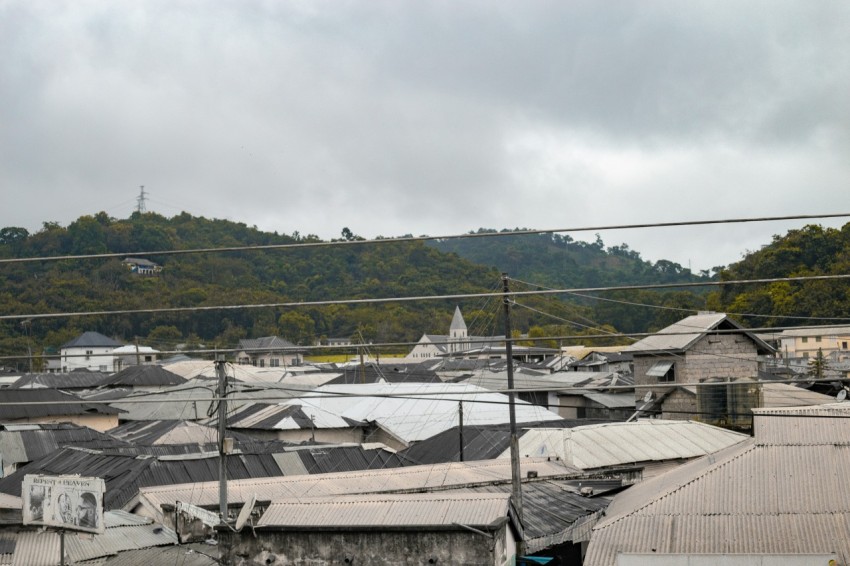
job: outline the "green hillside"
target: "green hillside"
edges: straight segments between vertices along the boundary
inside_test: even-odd
[[[156,276],[133,275],[121,261],[137,252],[290,244],[324,244],[313,235],[267,233],[241,223],[197,217],[185,213],[169,218],[147,212],[119,220],[102,213],[79,218],[66,227],[47,222],[36,234],[14,226],[0,229],[0,259],[116,253],[119,257],[0,264],[0,312],[7,315],[247,305],[481,293],[499,290],[501,271],[513,277],[512,290],[556,289],[707,281],[709,273],[694,274],[672,261],[647,262],[625,244],[606,248],[600,238],[591,244],[556,235],[513,235],[432,242],[383,242],[282,249],[149,256],[164,269]],[[167,313],[55,317],[0,321],[0,365],[20,366],[29,348],[35,353],[56,347],[86,330],[167,350],[179,345],[234,348],[240,338],[279,335],[306,346],[326,337],[350,337],[363,342],[414,342],[424,333],[445,334],[456,303],[462,307],[471,335],[502,334],[501,303],[496,297],[463,301],[452,300],[288,307],[269,306]],[[535,337],[596,335],[608,332],[643,332],[661,328],[700,308],[779,317],[775,318],[742,317],[745,323],[761,326],[802,324],[817,317],[848,316],[848,285],[844,282],[825,281],[802,284],[779,283],[755,288],[732,287],[709,294],[697,290],[632,291],[516,297],[513,319],[514,330]],[[847,273],[850,262],[850,224],[839,230],[810,226],[781,237],[721,273],[726,280],[798,275]],[[581,342],[577,339],[537,342],[546,346]],[[360,239],[345,228],[340,241]],[[584,339],[584,343],[603,345],[617,341]]]
[[[711,296],[708,303],[717,310],[743,314],[737,318],[751,326],[790,326],[828,323],[825,319],[850,317],[850,284],[845,280],[822,280],[802,282],[779,282],[767,285],[749,286],[729,286]],[[816,225],[809,225],[802,229],[789,231],[785,236],[775,236],[772,242],[756,252],[751,253],[721,273],[722,280],[732,280],[849,274],[850,270],[850,222],[840,229],[826,228]]]
[[[0,258],[24,258],[113,253],[123,254],[117,258],[13,263],[0,264],[0,312],[8,314],[65,313],[295,302],[480,293],[500,288],[500,273],[416,242],[373,243],[291,249],[148,256],[164,269],[156,276],[133,275],[121,261],[135,252],[322,242],[311,235],[266,233],[241,223],[195,217],[185,213],[169,218],[147,212],[119,221],[102,213],[79,218],[66,227],[48,222],[35,234],[11,226],[0,230]],[[424,332],[446,334],[455,305],[460,303],[472,333],[491,335],[500,333],[500,302],[492,299],[461,302],[448,300],[287,308],[272,307],[168,313],[37,318],[23,325],[18,321],[4,321],[0,327],[0,356],[17,356],[59,345],[88,329],[129,342],[138,338],[143,344],[171,350],[179,343],[223,348],[234,347],[240,338],[279,335],[301,344],[312,344],[323,337],[351,337],[366,342],[413,342]],[[538,316],[528,311],[516,314],[515,328],[525,333]],[[559,314],[572,316],[584,309],[560,305]],[[342,240],[358,238],[345,229]],[[546,308],[532,297],[531,304]]]

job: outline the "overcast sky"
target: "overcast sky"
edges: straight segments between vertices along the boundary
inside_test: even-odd
[[[338,237],[343,226],[364,237],[457,234],[480,228],[557,228],[748,217],[850,212],[850,1],[554,1],[550,2],[446,1],[62,1],[0,0],[0,226],[22,226],[34,232],[47,220],[66,225],[79,216],[103,211],[125,219],[134,209],[141,184],[149,194],[147,209],[169,217],[181,213],[238,221],[270,231]],[[668,259],[697,270],[733,262],[803,221],[708,228],[673,228],[602,232],[607,247],[625,242],[649,260]]]

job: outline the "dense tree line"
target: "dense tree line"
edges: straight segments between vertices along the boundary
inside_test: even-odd
[[[152,213],[136,214],[119,221],[102,212],[75,220],[67,228],[48,221],[36,234],[14,226],[0,229],[0,258],[24,258],[119,253],[119,258],[81,259],[3,264],[0,268],[0,312],[12,314],[71,313],[156,308],[259,304],[479,293],[493,290],[499,285],[499,272],[413,241],[271,250],[144,256],[164,268],[155,277],[133,274],[121,260],[141,252],[262,245],[320,243],[318,237],[264,232],[241,223],[195,217],[185,213],[169,218]],[[325,337],[343,337],[365,342],[413,342],[426,333],[446,334],[456,302],[452,301],[422,301],[405,303],[341,305],[289,308],[258,308],[169,313],[38,318],[23,324],[7,321],[0,325],[0,351],[4,357],[58,346],[89,329],[128,342],[138,339],[156,348],[171,349],[179,345],[233,348],[241,338],[279,335],[305,346]],[[499,334],[493,320],[499,305],[491,302],[482,315],[478,303],[461,305],[469,320],[487,321],[486,327],[474,329],[485,335]],[[517,327],[527,331],[534,316],[520,315]],[[360,240],[344,227],[340,241]]]
[[[740,314],[737,318],[750,326],[790,326],[827,323],[824,319],[850,317],[850,284],[845,280],[822,280],[799,282],[779,282],[766,285],[726,286],[709,297],[709,305],[717,310]],[[756,251],[748,253],[744,258],[721,273],[722,280],[734,280],[829,275],[844,275],[850,273],[850,222],[839,229],[810,225],[798,230],[792,230],[782,236],[776,235],[771,243]]]
[[[709,273],[695,274],[670,261],[647,262],[625,244],[606,248],[599,237],[592,244],[557,235],[520,235],[433,242],[356,243],[362,239],[343,227],[339,246],[145,256],[164,268],[156,277],[132,274],[122,260],[139,252],[266,245],[322,243],[315,235],[266,233],[246,224],[182,214],[169,218],[149,212],[119,220],[102,213],[81,217],[66,227],[48,221],[35,234],[18,227],[0,228],[0,258],[33,258],[111,253],[121,257],[0,264],[0,313],[9,314],[72,313],[153,308],[219,306],[478,293],[499,290],[501,271],[530,284],[512,283],[518,291],[543,287],[576,288],[708,280]],[[136,340],[161,349],[172,349],[177,345],[233,348],[241,338],[279,335],[305,346],[327,337],[343,337],[365,342],[413,342],[424,333],[445,334],[457,301],[419,301],[401,303],[252,308],[174,313],[56,317],[0,322],[0,355],[9,357],[56,347],[89,329],[129,342]],[[783,325],[806,322],[793,317],[847,316],[848,303],[846,282],[812,282],[803,284],[780,283],[751,289],[732,287],[710,294],[689,290],[608,292],[566,296],[522,296],[515,301],[513,328],[534,338],[656,330],[704,307],[725,311],[787,317],[767,320],[744,316],[744,323]],[[779,238],[720,273],[721,278],[738,279],[847,272],[850,262],[850,225],[838,230],[810,226]],[[501,301],[481,299],[460,304],[472,335],[501,335]],[[549,346],[566,345],[565,341],[550,340],[537,343]]]

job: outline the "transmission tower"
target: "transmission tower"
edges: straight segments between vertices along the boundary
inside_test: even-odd
[[[146,213],[146,203],[145,205],[146,198],[146,194],[144,189],[144,185],[140,185],[140,194],[137,198],[137,212],[142,213]]]

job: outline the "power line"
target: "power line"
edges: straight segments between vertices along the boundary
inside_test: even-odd
[[[725,281],[704,281],[700,282],[638,285],[526,291],[511,291],[507,293],[476,293],[421,296],[352,299],[230,305],[133,309],[52,313],[1,315],[0,320],[12,320],[79,317],[84,316],[95,316],[172,313],[267,308],[286,308],[365,304],[378,304],[425,301],[472,299],[484,297],[568,294],[579,292],[597,292],[654,289],[686,288],[693,287],[717,287],[735,285],[776,283],[777,282],[799,282],[850,279],[850,274],[807,276]]]
[[[410,236],[394,238],[380,238],[374,239],[303,242],[287,244],[272,244],[176,250],[142,251],[119,253],[87,254],[74,255],[0,259],[0,264],[89,259],[100,259],[133,256],[133,257],[178,255],[243,251],[280,250],[340,246],[413,242],[532,235],[559,233],[675,227],[799,220],[806,220],[850,217],[850,213],[835,213],[831,214],[740,218],[671,222],[630,224],[520,230],[501,232],[477,232],[462,234],[435,236]]]

